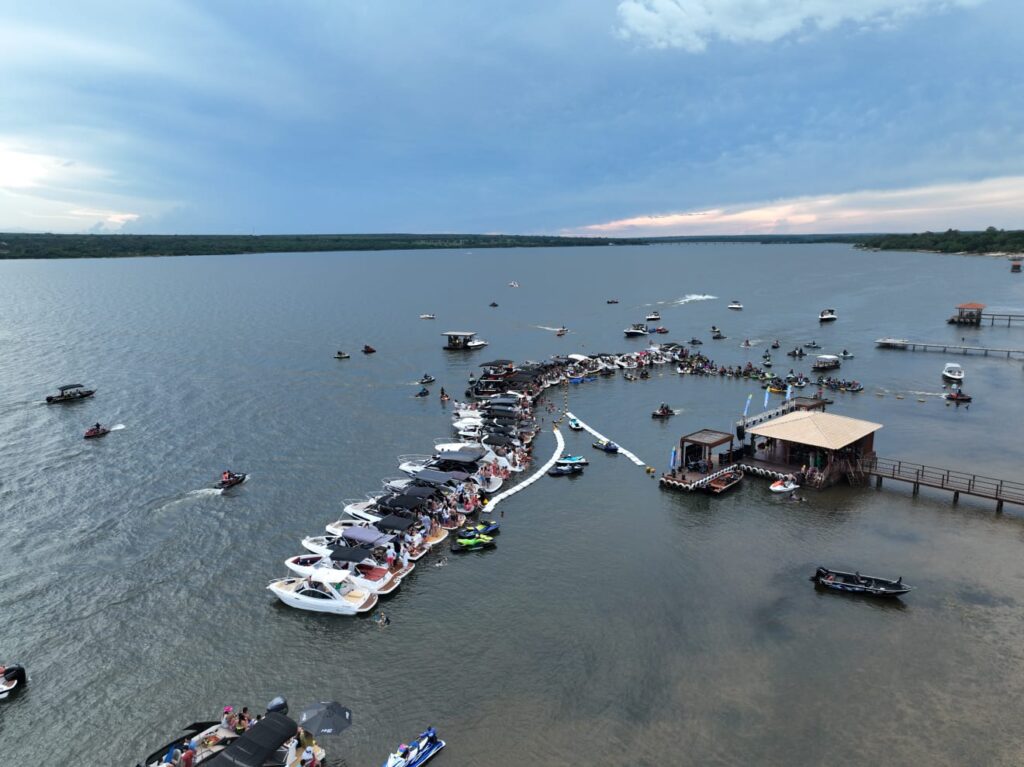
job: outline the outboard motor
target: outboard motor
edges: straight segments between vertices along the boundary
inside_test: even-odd
[[[288,712],[288,704],[286,699],[282,696],[277,696],[268,704],[266,709],[267,713],[279,713],[286,716]]]

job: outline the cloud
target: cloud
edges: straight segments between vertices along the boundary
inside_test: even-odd
[[[718,39],[733,43],[754,42],[770,43],[795,34],[831,30],[843,24],[886,28],[914,15],[979,4],[985,0],[623,0],[618,4],[619,34],[628,39],[635,39],[654,48],[681,48],[694,54],[705,51],[709,42]]]
[[[856,192],[781,200],[674,213],[644,215],[585,226],[563,233],[620,236],[834,233],[939,230],[950,228],[977,229],[991,225],[1009,227],[1019,226],[1020,213],[1024,208],[1024,175],[972,182],[952,183],[894,190]]]

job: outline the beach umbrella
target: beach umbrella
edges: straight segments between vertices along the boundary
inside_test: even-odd
[[[336,701],[313,703],[301,712],[298,723],[307,732],[316,737],[322,735],[338,735],[352,724],[352,712]]]

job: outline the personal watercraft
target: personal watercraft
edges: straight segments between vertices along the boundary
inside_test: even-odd
[[[445,741],[438,738],[434,728],[430,727],[417,738],[411,745],[401,744],[395,752],[391,754],[381,767],[418,767],[424,764],[446,745]]]
[[[226,490],[242,483],[246,480],[248,475],[244,473],[236,473],[228,471],[215,485],[214,487],[221,490]]]
[[[457,536],[451,543],[451,551],[454,553],[474,551],[495,547],[496,544],[492,536],[480,534],[469,537]]]

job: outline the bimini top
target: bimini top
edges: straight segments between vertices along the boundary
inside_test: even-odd
[[[465,331],[446,331],[440,335],[451,337],[460,337],[469,338],[475,336],[476,334],[475,332]]]
[[[444,484],[450,482],[458,482],[467,480],[470,475],[464,472],[454,471],[446,472],[433,469],[422,469],[411,476],[415,480],[425,482],[431,484]]]
[[[448,451],[438,454],[440,460],[458,463],[474,463],[482,459],[487,452],[479,448],[474,449],[466,449],[454,451]]]
[[[817,355],[816,359],[824,361],[837,361],[840,359],[837,355],[825,354],[823,355]]]
[[[343,532],[342,537],[352,542],[379,545],[383,545],[393,540],[394,536],[385,534],[378,530],[370,527],[346,527]]]
[[[297,724],[289,718],[277,712],[271,712],[220,753],[208,761],[204,761],[205,767],[261,767],[273,756],[276,751],[297,733]]]
[[[801,410],[789,413],[749,429],[749,433],[759,436],[832,450],[841,449],[882,428],[882,424],[827,413]]]
[[[488,362],[480,363],[479,367],[503,367],[513,365],[515,361],[502,359],[490,361]]]
[[[439,491],[434,487],[411,486],[403,489],[402,494],[407,497],[428,499],[436,495]]]
[[[332,561],[343,562],[360,563],[368,559],[372,559],[371,551],[363,548],[346,546],[336,546],[331,548],[330,558]]]
[[[423,498],[406,495],[399,495],[379,500],[378,506],[389,509],[416,510],[427,504]]]
[[[393,530],[399,532],[403,532],[413,526],[414,521],[394,514],[391,514],[374,523],[376,527],[382,530]]]
[[[63,385],[58,387],[58,390],[62,392],[69,390],[78,389],[84,388],[84,385],[80,384],[72,384],[68,385]]]

